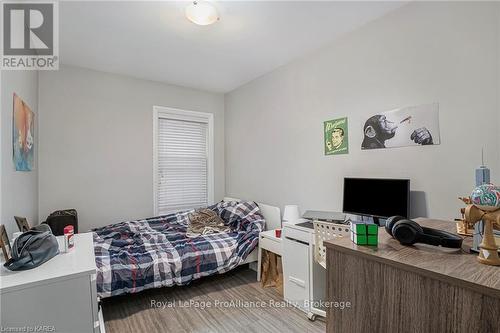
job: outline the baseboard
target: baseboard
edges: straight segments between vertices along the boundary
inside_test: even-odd
[[[99,327],[100,333],[106,333],[105,330],[105,326],[103,318],[102,309],[102,307],[101,306],[98,313],[99,323]]]

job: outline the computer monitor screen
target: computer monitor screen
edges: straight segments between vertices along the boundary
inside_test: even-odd
[[[344,178],[343,201],[343,212],[346,213],[384,218],[396,215],[400,215],[406,218],[409,216],[409,203],[410,181],[407,179],[380,179],[358,178]]]

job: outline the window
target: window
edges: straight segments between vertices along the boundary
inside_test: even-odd
[[[154,106],[154,113],[154,205],[155,215],[161,215],[173,212],[206,206],[213,203],[213,114],[181,110]]]

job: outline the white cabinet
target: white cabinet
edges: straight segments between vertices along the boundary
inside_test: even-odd
[[[309,318],[314,318],[315,313],[324,316],[324,310],[313,307],[316,303],[325,299],[326,293],[326,270],[314,261],[314,229],[303,227],[288,223],[284,223],[283,228],[282,240],[283,244],[283,254],[284,296],[286,300],[291,302],[304,311],[308,313]]]
[[[306,301],[310,299],[309,276],[309,245],[304,243],[299,240],[286,237],[286,232],[283,244],[283,253],[284,251],[283,262],[284,288],[284,295],[285,299],[295,304],[304,310],[309,311]]]
[[[96,269],[92,233],[75,234],[75,248],[69,252],[60,254],[38,267],[30,270],[14,272],[8,270],[1,266],[0,280],[1,315],[0,328],[22,328],[26,326],[26,330],[40,331],[40,327],[46,326],[45,331],[50,331],[70,333],[80,333],[84,332],[105,333],[99,329],[101,325],[99,318],[96,291]]]

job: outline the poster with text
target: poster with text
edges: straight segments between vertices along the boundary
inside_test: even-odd
[[[325,155],[329,155],[348,154],[348,124],[347,117],[326,121],[324,123],[324,143]]]
[[[367,118],[363,127],[363,140],[361,146],[362,149],[375,149],[410,146],[435,145],[440,144],[439,113],[439,103],[434,103],[397,109],[373,115]]]

